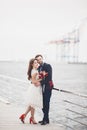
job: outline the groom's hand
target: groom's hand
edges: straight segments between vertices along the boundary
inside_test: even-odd
[[[33,84],[37,87],[40,86],[40,82],[38,82],[36,83]]]

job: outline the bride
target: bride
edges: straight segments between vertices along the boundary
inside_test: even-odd
[[[37,70],[39,65],[38,64],[37,59],[34,58],[29,61],[28,73],[27,71],[28,76],[28,80],[32,81],[31,82],[31,86],[30,84],[29,89],[27,92],[27,96],[26,94],[27,98],[27,102],[26,100],[27,104],[27,108],[25,112],[25,113],[22,114],[19,118],[22,122],[23,124],[24,122],[24,120],[28,113],[31,112],[31,117],[29,119],[30,125],[32,123],[33,124],[37,124],[37,121],[36,123],[34,115],[35,113],[35,108],[38,107],[42,109],[43,108],[43,104],[42,101],[43,103],[42,94],[42,89],[40,83],[40,81],[43,79],[39,78],[39,75],[38,70]]]

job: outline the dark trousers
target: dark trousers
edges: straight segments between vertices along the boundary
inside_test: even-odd
[[[49,112],[50,104],[51,90],[45,89],[45,91],[43,93],[43,110],[42,108],[44,116],[43,117],[43,121],[49,121]]]

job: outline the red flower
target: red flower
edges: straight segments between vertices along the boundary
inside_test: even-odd
[[[48,73],[44,71],[41,71],[39,74],[39,78],[42,79],[48,76]]]
[[[52,89],[54,85],[52,81],[49,81],[50,89]]]

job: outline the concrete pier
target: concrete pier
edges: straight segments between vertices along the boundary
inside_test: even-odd
[[[21,113],[23,112],[23,108],[21,108],[21,107],[14,104],[8,104],[8,101],[6,105],[6,102],[4,102],[0,101],[0,130],[64,130],[64,127],[59,124],[54,124],[50,122],[51,123],[43,126],[42,127],[39,123],[35,125],[33,124],[29,124],[29,123],[28,119],[25,120],[25,124],[23,124],[19,119],[20,112]]]

